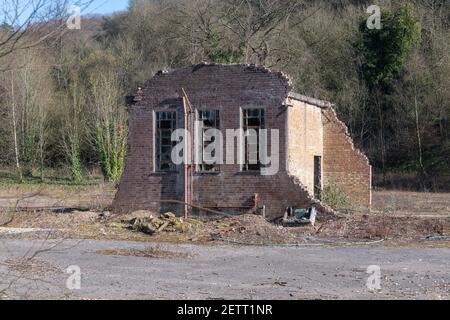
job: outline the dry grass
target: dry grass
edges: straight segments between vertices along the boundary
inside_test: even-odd
[[[41,183],[8,183],[0,180],[0,197],[17,197],[23,194],[34,193],[40,192],[56,197],[63,197],[69,194],[81,194],[85,193],[92,194],[115,191],[113,185],[108,183],[82,184],[63,184]]]
[[[83,212],[75,211],[71,213],[56,213],[48,211],[34,212],[29,211],[25,212],[15,212],[13,221],[8,224],[7,227],[28,228],[60,229],[72,229],[81,228],[84,226],[94,226],[98,217],[98,213],[94,212]]]
[[[10,270],[20,274],[31,274],[34,276],[43,276],[51,274],[57,274],[63,272],[61,268],[55,266],[47,261],[36,258],[31,259],[27,258],[12,258],[6,260],[3,264]]]
[[[392,191],[373,191],[373,210],[380,212],[389,214],[406,215],[450,215],[450,193],[426,193],[414,192]]]
[[[7,183],[0,181],[0,207],[5,208],[13,208],[17,207],[24,208],[42,208],[49,207],[72,208],[85,208],[100,209],[110,205],[115,194],[115,190],[112,184],[101,183],[81,185],[62,184],[30,183]]]
[[[320,228],[320,235],[328,237],[335,237],[351,239],[365,239],[370,240],[383,239],[394,240],[398,242],[411,243],[424,240],[428,235],[443,235],[450,226],[450,218],[403,217],[384,215],[364,215],[360,216],[351,216],[330,220],[322,224]]]
[[[143,249],[127,249],[117,248],[107,249],[96,251],[96,253],[106,255],[125,256],[129,256],[149,258],[184,258],[184,259],[193,257],[192,255],[187,253],[177,252],[164,250],[159,246],[154,247],[147,247]]]

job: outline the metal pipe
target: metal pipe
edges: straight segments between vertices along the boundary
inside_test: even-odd
[[[184,217],[188,218],[189,211],[188,204],[192,204],[193,196],[193,158],[193,146],[192,135],[190,139],[185,138],[184,145],[184,197],[185,201],[184,212]],[[183,99],[184,121],[184,127],[187,132],[191,135],[193,128],[193,109],[186,92],[183,87],[181,91]],[[188,150],[190,150],[190,160],[188,154]]]
[[[187,139],[188,138],[184,137],[184,152],[183,150],[184,156],[184,218],[187,219],[188,217],[188,205],[189,201],[188,190],[188,166],[187,161],[188,157],[187,153],[188,147]],[[188,124],[187,103],[186,99],[184,96],[183,98],[184,121],[184,129],[187,130]]]
[[[194,118],[195,114],[194,113],[191,106],[190,105],[191,110],[190,115],[190,134],[191,140],[190,138],[191,143],[191,147],[190,160],[191,160],[190,165],[190,203],[193,203],[193,195],[194,191],[193,184],[193,177],[195,168],[194,159],[194,149],[195,137]],[[188,97],[187,99],[188,103],[190,104]]]
[[[207,207],[204,208],[209,208],[226,209],[254,209],[254,207],[252,206],[216,206],[212,207],[211,206]]]
[[[183,204],[187,205],[189,207],[197,209],[203,211],[215,214],[226,216],[233,216],[232,214],[228,214],[224,212],[213,210],[209,208],[191,204],[183,202],[184,201],[174,200],[160,200],[155,202],[162,203],[166,203]]]

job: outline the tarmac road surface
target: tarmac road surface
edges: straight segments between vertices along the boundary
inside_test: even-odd
[[[207,299],[405,299],[450,299],[450,248],[389,248],[380,246],[370,247],[325,247],[303,248],[247,247],[226,245],[150,244],[123,241],[65,240],[38,241],[0,239],[0,299]],[[149,246],[155,247],[160,251],[168,251],[191,255],[187,258],[183,256],[158,258],[106,255],[97,251],[109,249],[142,249]],[[21,257],[29,256],[41,249],[32,263],[21,263]],[[378,273],[380,290],[369,290],[367,283],[377,286]],[[77,277],[78,266],[81,277]],[[76,289],[79,279],[80,289]]]

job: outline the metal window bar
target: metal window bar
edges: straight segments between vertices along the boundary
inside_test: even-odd
[[[259,134],[259,129],[264,129],[265,125],[265,114],[264,109],[243,109],[243,128],[246,133],[251,129],[256,133],[256,137],[251,137],[246,134],[245,139],[245,163],[243,167],[243,171],[259,171],[262,167],[259,156],[260,145]]]
[[[207,131],[211,129],[220,129],[220,117],[219,110],[208,110],[206,111],[199,111],[198,114],[199,119],[201,122],[202,144],[202,148],[201,152],[202,160],[198,167],[198,171],[203,172],[217,172],[221,169],[218,164],[208,164],[205,158],[205,154],[204,152],[205,148],[215,141],[211,140],[209,136],[207,135]]]
[[[175,170],[175,166],[171,159],[171,155],[172,149],[176,144],[176,142],[171,141],[171,137],[172,133],[176,128],[176,112],[156,112],[157,135],[156,140],[157,141],[156,152],[157,165],[158,171],[170,171]]]

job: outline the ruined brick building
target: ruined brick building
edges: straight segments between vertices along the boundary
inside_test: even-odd
[[[282,215],[286,207],[305,207],[313,205],[322,213],[332,210],[319,200],[321,191],[327,185],[338,188],[348,195],[354,206],[368,208],[371,204],[371,167],[365,155],[355,148],[344,123],[338,119],[332,105],[328,102],[306,97],[292,92],[289,78],[283,73],[252,65],[227,65],[201,64],[168,72],[160,72],[140,88],[129,108],[129,127],[128,150],[125,169],[113,205],[113,211],[126,212],[139,209],[162,211],[171,208],[181,213],[185,202],[205,208],[223,211],[239,212],[256,205],[265,207],[267,216],[272,217]],[[192,126],[193,118],[208,128],[214,128],[224,132],[228,129],[249,128],[264,129],[277,129],[279,134],[279,168],[274,175],[261,175],[262,163],[249,163],[247,155],[243,155],[242,163],[213,165],[200,162],[194,165],[176,165],[171,162],[170,151],[175,143],[169,138],[174,129]],[[202,149],[205,139],[193,139]],[[269,136],[269,153],[272,148]]]

